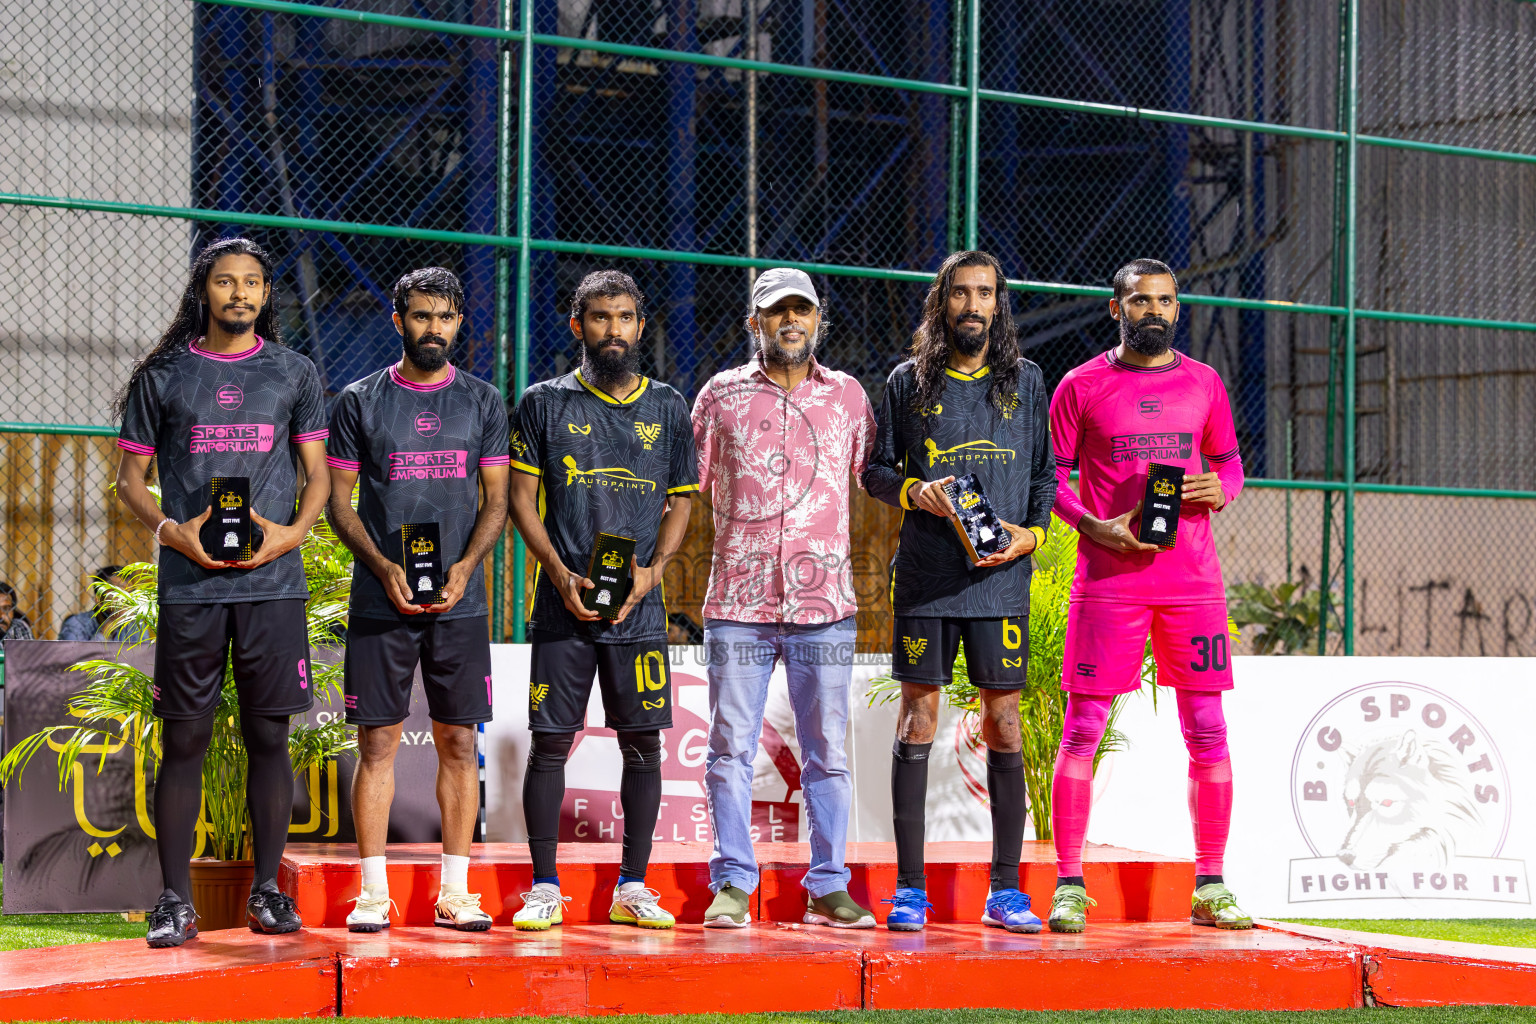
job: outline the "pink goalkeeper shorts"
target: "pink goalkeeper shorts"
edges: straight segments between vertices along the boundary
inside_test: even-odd
[[[1145,605],[1084,601],[1070,605],[1065,642],[1062,685],[1067,692],[1098,696],[1111,696],[1134,691],[1142,685],[1141,671],[1147,638],[1150,632],[1158,684],[1193,690],[1219,691],[1233,688],[1227,611],[1224,604]]]

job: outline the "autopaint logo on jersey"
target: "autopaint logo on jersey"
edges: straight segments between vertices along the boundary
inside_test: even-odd
[[[637,477],[632,471],[621,467],[598,468],[590,470],[581,470],[573,456],[568,455],[562,460],[566,470],[566,486],[579,482],[589,485],[619,490],[631,490],[653,492],[657,489],[657,484],[653,481]]]
[[[190,450],[192,454],[255,452],[268,452],[273,448],[274,428],[269,424],[225,424],[221,425],[194,425],[191,429]]]
[[[1112,459],[1113,463],[1189,460],[1193,453],[1193,434],[1185,432],[1150,432],[1138,434],[1116,435],[1112,437]]]
[[[964,463],[987,462],[1011,462],[1016,456],[1016,450],[999,447],[989,440],[975,440],[966,442],[947,449],[939,449],[931,438],[925,440],[929,468],[939,464],[951,465]]]
[[[651,450],[654,443],[659,439],[662,426],[658,423],[646,423],[635,420],[634,425],[637,435],[643,443],[644,449]]]
[[[420,435],[429,437],[437,434],[441,428],[440,418],[433,412],[429,410],[418,414],[415,419],[415,428]]]
[[[223,384],[216,390],[216,400],[219,406],[227,411],[237,410],[243,403],[243,390],[234,384]]]
[[[463,479],[467,477],[467,451],[397,452],[389,454],[390,468],[388,480],[435,479]]]
[[[1487,728],[1456,701],[1428,686],[1387,680],[1358,687],[1332,700],[1312,719],[1297,744],[1290,774],[1294,817],[1312,856],[1290,860],[1288,891],[1291,904],[1333,900],[1414,898],[1471,900],[1530,904],[1525,861],[1501,856],[1511,824],[1510,782],[1503,760]]]

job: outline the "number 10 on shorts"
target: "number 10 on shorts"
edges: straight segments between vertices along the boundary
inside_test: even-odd
[[[660,651],[648,651],[635,656],[634,671],[637,693],[664,689],[667,682],[665,655]]]

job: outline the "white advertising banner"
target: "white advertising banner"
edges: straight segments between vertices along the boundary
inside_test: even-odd
[[[1536,750],[1523,737],[1536,716],[1536,659],[1334,658],[1235,657],[1236,687],[1225,699],[1237,795],[1224,873],[1249,912],[1271,917],[1533,917],[1527,863],[1536,853]],[[1127,699],[1117,723],[1129,745],[1100,763],[1088,841],[1183,857],[1195,856],[1187,806],[1187,758],[1171,693],[1154,702],[1146,691]],[[656,840],[712,842],[703,784],[709,709],[702,648],[672,649],[675,727],[664,735],[663,800]],[[486,729],[488,839],[502,843],[526,840],[520,793],[528,750],[528,650],[527,646],[493,646],[496,720]],[[984,754],[973,718],[944,708],[930,761],[927,839],[990,841]],[[888,659],[862,659],[854,666],[847,746],[854,789],[849,841],[891,841],[890,754],[897,702],[866,704],[869,680],[888,671]],[[594,685],[586,726],[570,755],[561,841],[620,842],[619,753]],[[805,841],[799,748],[781,666],[774,671],[754,778],[754,827],[760,841]]]
[[[1263,916],[1329,918],[1532,917],[1528,862],[1536,853],[1536,751],[1526,737],[1536,713],[1536,660],[1492,658],[1337,658],[1235,657],[1236,688],[1225,699],[1236,792],[1225,874],[1246,910]],[[1195,853],[1186,804],[1187,762],[1173,702],[1140,695],[1128,701],[1117,724],[1129,739],[1129,748],[1112,756],[1111,777],[1094,807],[1089,840],[1183,856]]]
[[[703,647],[670,649],[675,726],[663,735],[663,802],[655,840],[712,842],[702,778],[707,747],[708,699]],[[526,645],[492,645],[495,720],[485,727],[487,840],[494,842],[526,841],[520,793],[528,755],[529,649]],[[855,787],[849,841],[891,841],[890,755],[896,720],[896,701],[867,707],[868,680],[889,670],[889,658],[859,658],[852,671],[847,751]],[[930,766],[928,840],[990,839],[990,821],[985,800],[985,754],[966,715],[944,708]],[[618,842],[623,838],[619,800],[620,756],[613,731],[605,729],[600,695],[594,685],[583,733],[579,735],[569,761],[561,827],[561,841]],[[800,771],[802,761],[781,664],[771,679],[761,746],[754,768],[753,822],[759,841],[805,841]]]

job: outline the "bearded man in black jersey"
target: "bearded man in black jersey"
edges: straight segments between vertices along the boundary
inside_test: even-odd
[[[386,863],[389,812],[394,793],[394,762],[409,711],[414,673],[420,668],[437,758],[443,848],[434,924],[463,931],[486,931],[493,920],[467,886],[471,847],[479,803],[477,725],[491,720],[491,663],[483,562],[505,526],[508,465],[508,416],[497,389],[448,361],[464,318],[464,292],[456,275],[441,266],[410,271],[395,284],[393,322],[402,339],[401,359],[344,388],[335,403],[326,455],[333,483],[328,519],[355,557],[345,668],[346,719],[358,729],[359,761],[351,792],[361,865],[361,890],[346,921],[351,932],[378,932],[389,926],[390,901]],[[407,574],[406,563],[425,566]]]
[[[980,692],[993,837],[990,889],[982,923],[1021,932],[1038,932],[1042,925],[1018,883],[1026,803],[1018,702],[1027,677],[1030,555],[1043,539],[1056,493],[1055,464],[1049,441],[1046,391],[1039,366],[1021,357],[1001,264],[987,252],[955,252],[945,260],[928,292],[908,358],[890,374],[879,415],[875,448],[863,478],[868,493],[906,510],[892,567],[893,675],[903,685],[891,777],[899,876],[886,926],[893,930],[920,931],[928,911],[923,852],[928,757],[933,745],[941,687],[952,680],[954,661],[963,642],[969,679]],[[951,520],[956,510],[946,487],[971,475],[1000,521],[996,549],[974,561]]]
[[[197,933],[188,877],[201,801],[201,764],[211,737],[227,662],[232,664],[248,766],[247,794],[255,870],[247,921],[254,931],[285,934],[302,926],[292,900],[277,890],[276,878],[292,814],[294,782],[288,749],[289,716],[309,710],[312,692],[305,608],[308,592],[298,547],[324,507],[330,490],[325,461],[326,419],[320,380],[311,360],[282,346],[274,306],[272,261],[255,243],[239,238],[213,242],[196,257],[175,318],[154,349],[137,364],[116,405],[122,420],[117,493],[159,543],[159,611],[153,687],[154,711],[162,720],[162,755],[155,784],[154,819],[164,890],[147,923],[151,947],[178,946]],[[248,503],[251,542],[222,526],[208,531],[214,487],[219,487],[221,519]],[[146,481],[152,459],[158,462],[162,494],[158,504]]]
[[[584,722],[594,674],[601,690],[606,726],[615,732],[623,763],[620,791],[624,827],[622,859],[609,913],[610,921],[645,928],[671,928],[676,921],[644,882],[661,800],[661,732],[673,723],[662,571],[682,543],[699,477],[689,408],[677,390],[638,373],[638,347],[644,328],[644,297],[630,275],[608,269],[586,275],[571,300],[570,326],[582,358],[576,371],[530,386],[517,405],[511,439],[511,516],[539,565],[528,629],[531,644],[530,727],[533,735],[523,797],[535,883],[512,920],[517,930],[546,930],[564,920],[556,856],[567,757]],[[632,579],[626,596],[591,579],[609,565]],[[602,564],[594,556],[598,544],[616,541],[633,544],[627,572],[617,548],[606,546]]]

